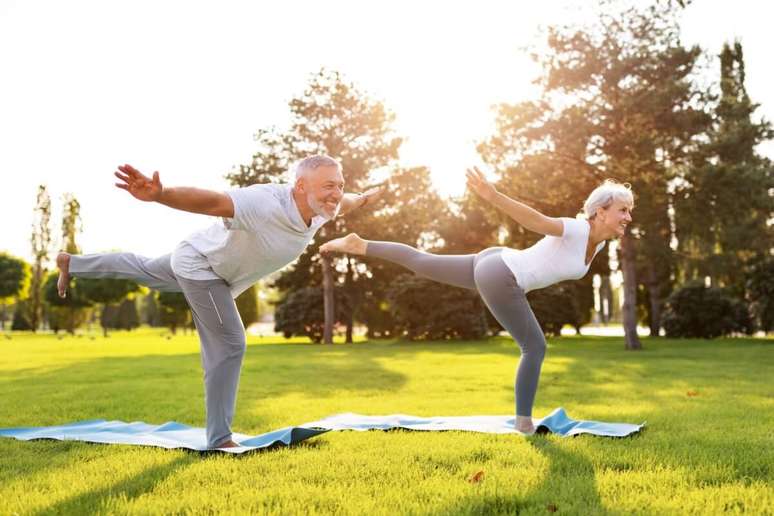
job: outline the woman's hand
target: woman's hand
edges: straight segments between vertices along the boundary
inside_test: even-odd
[[[467,181],[467,186],[479,196],[486,201],[491,203],[497,194],[497,191],[493,184],[489,182],[481,171],[476,166],[471,169],[467,169],[466,173]]]

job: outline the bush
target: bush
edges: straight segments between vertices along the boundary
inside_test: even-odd
[[[178,327],[184,327],[190,323],[192,316],[187,302],[182,292],[159,292],[158,297],[158,302],[161,322],[170,329],[174,335]]]
[[[282,332],[286,338],[296,335],[308,336],[313,342],[318,343],[322,341],[324,334],[324,312],[323,289],[319,287],[307,287],[290,292],[285,298],[278,302],[275,314],[275,331]],[[351,309],[348,297],[337,287],[334,291],[335,317],[335,324],[340,324]]]
[[[431,340],[450,339],[479,339],[486,335],[488,328],[483,303],[476,292],[439,283],[410,274],[404,274],[397,277],[387,293],[390,310],[394,318],[397,335],[405,335],[409,340],[427,339]]]
[[[667,336],[679,338],[713,338],[734,333],[752,333],[752,323],[746,303],[732,297],[722,289],[714,287],[707,287],[701,282],[689,282],[672,293],[666,301],[662,322]]]
[[[28,331],[32,330],[32,326],[30,322],[29,313],[29,308],[25,300],[16,303],[11,326],[11,330],[16,331]]]
[[[529,292],[527,298],[542,330],[547,335],[560,335],[562,327],[566,324],[570,324],[577,329],[589,320],[589,314],[581,314],[579,295],[583,294],[576,285],[570,282],[563,282],[541,289]]]

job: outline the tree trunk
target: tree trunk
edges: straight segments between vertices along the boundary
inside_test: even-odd
[[[347,256],[347,270],[345,280],[346,289],[349,299],[350,308],[347,312],[346,319],[346,343],[353,343],[353,338],[354,314],[356,301],[353,292],[353,284],[354,282],[351,259]]]
[[[650,263],[648,267],[648,286],[650,309],[650,337],[658,337],[660,333],[660,328],[661,308],[662,302],[660,292],[661,294],[661,286],[658,281],[654,264]]]
[[[330,260],[327,256],[321,255],[321,262],[323,281],[324,318],[323,344],[333,344],[333,329],[335,309],[335,305],[333,285],[333,276],[331,268]]]
[[[41,308],[42,284],[44,273],[41,263],[36,263],[33,268],[33,272],[30,291],[30,309],[29,313],[30,317],[30,324],[32,328],[32,332],[36,334],[41,321]]]
[[[643,348],[637,334],[636,297],[637,291],[635,251],[634,246],[635,242],[628,227],[621,241],[621,266],[623,274],[623,290],[624,296],[623,311],[622,315],[625,334],[625,348],[631,350],[637,350]]]
[[[610,282],[610,275],[602,275],[599,291],[600,305],[600,316],[601,322],[605,325],[609,323],[612,317],[613,313],[612,309],[613,305],[612,290]]]

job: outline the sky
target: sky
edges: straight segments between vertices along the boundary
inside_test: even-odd
[[[77,239],[84,253],[123,249],[152,257],[170,252],[185,235],[212,223],[212,219],[138,201],[114,186],[113,170],[127,162],[149,174],[158,169],[163,184],[228,190],[224,175],[241,163],[248,163],[256,147],[253,136],[259,128],[288,125],[288,101],[302,92],[311,75],[322,67],[336,70],[396,114],[395,132],[407,139],[401,150],[401,164],[429,166],[435,187],[445,196],[460,195],[464,189],[464,170],[478,162],[474,144],[493,133],[493,105],[534,98],[537,93],[531,81],[539,74],[524,48],[541,40],[542,27],[581,20],[590,15],[587,1],[501,2],[492,1],[444,2],[393,1],[389,2],[317,1],[249,2],[102,1],[0,0],[0,221],[0,250],[30,260],[29,243],[37,185],[46,184],[53,201],[52,228],[58,244],[62,194],[73,193],[80,203],[84,229]],[[685,44],[699,44],[713,57],[725,42],[738,38],[744,44],[748,92],[766,118],[774,121],[774,77],[770,71],[769,8],[763,0],[738,0],[732,10],[722,0],[696,0],[683,14],[682,39]],[[766,145],[760,151],[774,158],[774,147]]]

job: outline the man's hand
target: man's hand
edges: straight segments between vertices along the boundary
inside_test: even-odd
[[[359,198],[360,205],[357,207],[362,208],[366,206],[374,204],[381,197],[385,190],[382,186],[378,186],[369,189],[361,194]]]
[[[497,195],[497,191],[493,184],[489,182],[481,171],[476,167],[466,170],[467,182],[467,186],[479,196],[486,201],[491,203]]]
[[[127,191],[136,198],[142,201],[150,202],[159,201],[163,190],[158,171],[154,172],[153,177],[149,178],[130,165],[126,164],[118,167],[118,171],[114,172],[115,176],[124,182],[122,183],[116,183],[116,186]]]
[[[339,216],[342,216],[356,209],[371,205],[377,202],[386,189],[382,186],[378,186],[369,189],[365,192],[360,194],[348,193],[344,194],[341,203],[341,207],[339,212]]]

